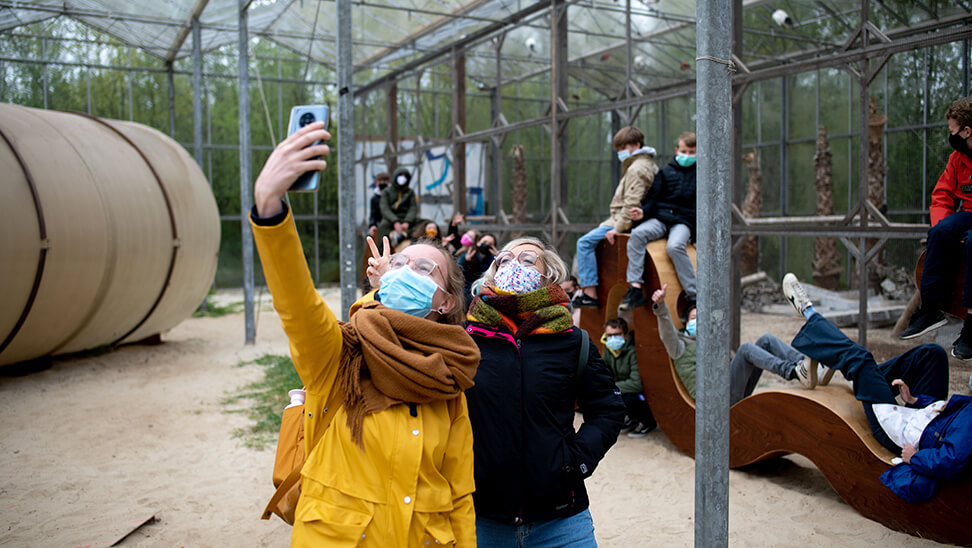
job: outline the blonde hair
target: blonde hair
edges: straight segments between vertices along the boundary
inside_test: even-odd
[[[518,246],[526,244],[534,246],[541,250],[540,257],[543,261],[545,266],[545,275],[549,281],[547,285],[558,285],[568,278],[569,272],[567,265],[552,246],[540,239],[531,237],[523,237],[515,239],[504,245],[501,251],[508,251]],[[493,286],[497,266],[495,260],[482,277],[474,283],[472,287],[478,287],[485,283]]]
[[[466,312],[464,276],[451,252],[438,241],[427,238],[420,238],[411,245],[425,245],[436,249],[441,253],[447,266],[447,271],[444,276],[446,283],[445,291],[456,299],[453,309],[440,315],[440,323],[445,323],[458,325],[464,321]]]

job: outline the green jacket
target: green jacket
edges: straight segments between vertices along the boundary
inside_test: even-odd
[[[643,389],[637,363],[635,347],[630,338],[619,351],[616,357],[610,349],[605,348],[603,359],[612,371],[615,382],[622,394],[633,393],[642,393]]]
[[[393,183],[388,185],[381,195],[380,206],[383,221],[387,221],[390,226],[397,222],[406,222],[410,225],[414,225],[418,218],[418,201],[414,191],[407,187],[401,189],[397,184]]]
[[[658,324],[659,336],[673,362],[674,368],[683,385],[690,396],[695,400],[696,386],[696,339],[678,332],[672,322],[667,306],[663,302],[659,304],[653,304],[653,308]]]

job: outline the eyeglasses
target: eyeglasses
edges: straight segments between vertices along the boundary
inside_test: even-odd
[[[428,258],[418,258],[412,259],[402,254],[392,254],[389,259],[389,268],[394,270],[401,268],[407,265],[411,262],[412,268],[416,273],[431,277],[432,273],[438,264]]]
[[[516,259],[521,265],[531,267],[537,269],[536,265],[539,259],[539,255],[535,252],[530,250],[523,250],[517,257],[511,251],[503,251],[498,254],[495,259],[497,268],[501,268],[513,260]]]

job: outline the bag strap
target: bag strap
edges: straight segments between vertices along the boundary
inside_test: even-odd
[[[297,466],[281,483],[277,488],[268,503],[260,519],[268,520],[273,514],[278,504],[291,490],[294,486],[300,482],[301,477],[302,463],[301,466]],[[329,396],[324,408],[324,415],[319,423],[319,427],[316,431],[318,435],[318,439],[311,448],[312,451],[329,426],[333,418],[336,414],[343,404],[340,392],[339,390],[333,390]],[[305,454],[305,462],[306,457],[309,453]]]
[[[302,467],[296,467],[281,483],[277,488],[275,492],[269,501],[260,519],[268,520],[273,514],[278,504],[282,498],[288,494],[295,484],[299,483],[301,476],[301,471]]]
[[[587,367],[589,356],[589,349],[590,339],[588,334],[583,328],[578,328],[582,337],[580,353],[578,360],[577,368],[575,374],[575,393],[579,393],[583,377]]]

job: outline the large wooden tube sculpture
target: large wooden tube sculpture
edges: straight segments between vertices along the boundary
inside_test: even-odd
[[[220,234],[218,212],[210,187],[198,166],[180,145],[158,131],[139,124],[96,118],[81,114],[40,110],[0,103],[0,257],[0,291],[5,303],[0,309],[0,366],[48,356],[145,339],[171,328],[191,314],[205,296],[215,273]]]
[[[930,500],[915,504],[905,502],[880,482],[879,476],[891,466],[892,453],[877,443],[870,431],[862,407],[846,384],[837,383],[812,390],[797,388],[760,391],[736,403],[730,410],[730,468],[738,468],[791,453],[802,454],[815,464],[841,498],[862,515],[895,530],[945,543],[972,545],[972,521],[968,516],[972,503],[972,470],[966,470],[961,479],[942,482],[942,489]],[[694,458],[695,428],[695,403],[685,390],[658,335],[657,322],[649,306],[633,312],[637,358],[645,395],[661,430],[680,451]],[[612,317],[625,290],[626,248],[627,236],[619,236],[614,247],[603,243],[598,248],[599,298],[606,306],[598,310],[584,309],[580,323],[597,341],[607,317]],[[645,265],[646,295],[667,283],[667,303],[671,311],[681,290],[663,240],[648,244]]]

